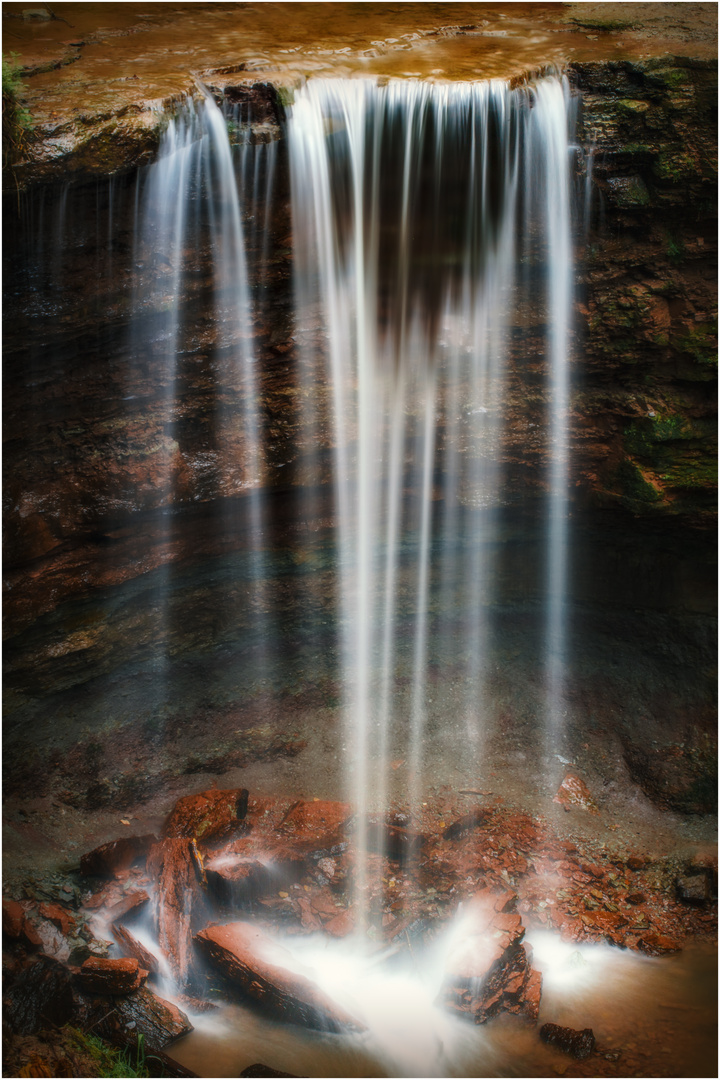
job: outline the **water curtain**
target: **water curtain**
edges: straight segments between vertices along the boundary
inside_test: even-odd
[[[531,301],[544,309],[547,329],[538,359],[544,363],[549,466],[546,481],[547,556],[545,617],[548,740],[557,738],[563,691],[567,489],[568,340],[571,292],[569,94],[561,79],[549,77],[513,91],[501,81],[436,85],[402,80],[311,80],[298,92],[288,125],[295,243],[295,282],[297,311],[319,310],[326,330],[327,378],[331,385],[339,578],[338,583],[348,789],[358,809],[358,893],[362,899],[364,850],[377,847],[371,813],[386,810],[394,793],[416,818],[432,771],[424,753],[431,724],[466,725],[468,752],[481,759],[485,730],[490,624],[494,593],[493,542],[503,501],[502,468],[507,382],[513,366],[512,332],[520,308]],[[433,667],[437,664],[442,620],[433,618],[433,608],[463,612],[463,696],[455,716],[431,716]],[[411,691],[397,688],[398,643],[411,639]],[[303,421],[321,443],[323,418],[309,397]],[[316,358],[301,347],[300,361],[309,374]],[[391,764],[398,755],[404,770],[393,778]],[[540,275],[526,268],[540,263]]]

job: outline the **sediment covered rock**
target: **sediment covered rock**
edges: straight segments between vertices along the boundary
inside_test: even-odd
[[[145,986],[125,996],[117,997],[89,995],[77,990],[75,994],[75,1004],[77,1023],[85,1030],[94,1029],[101,1037],[115,1038],[120,1037],[122,1042],[135,1041],[138,1034],[143,1035],[148,1046],[162,1049],[193,1029],[187,1017],[178,1007],[156,995]]]

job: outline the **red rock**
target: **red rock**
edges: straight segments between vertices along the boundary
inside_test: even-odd
[[[57,904],[47,903],[41,903],[38,908],[38,913],[44,918],[49,920],[64,934],[68,934],[75,923],[73,916],[68,913],[66,909]]]
[[[193,967],[192,932],[203,915],[205,905],[201,886],[206,882],[203,867],[194,839],[170,838],[155,844],[150,850],[147,860],[147,871],[156,884],[156,904],[155,917],[158,943],[167,960],[173,975],[180,986],[185,987],[190,979]]]
[[[80,985],[85,991],[98,994],[121,995],[130,993],[140,988],[147,979],[148,971],[140,968],[136,958],[119,958],[89,957],[82,965],[79,976]]]
[[[91,876],[111,877],[119,871],[128,869],[134,863],[147,855],[149,848],[155,841],[157,837],[150,835],[145,836],[123,837],[105,844],[82,856],[80,864],[81,873]]]
[[[504,1011],[522,1014],[528,1019],[537,1020],[542,976],[531,967],[532,951],[521,942],[525,933],[521,917],[512,910],[516,897],[510,892],[486,888],[477,893],[462,906],[457,931],[457,941],[447,957],[444,982],[440,997],[448,1008],[461,1014],[468,1014],[479,1024]]]
[[[413,831],[406,827],[392,822],[385,822],[371,821],[368,825],[366,836],[367,850],[382,855],[392,860],[404,863],[413,857],[418,855],[423,846],[427,843],[427,836]]]
[[[164,836],[168,838],[195,838],[198,842],[229,835],[245,827],[242,820],[246,817],[248,806],[248,789],[217,790],[212,789],[179,799],[165,824]]]
[[[627,868],[633,871],[638,871],[644,868],[646,864],[646,860],[644,858],[637,856],[632,856],[627,859],[626,864]]]
[[[680,951],[681,945],[677,941],[665,935],[654,932],[643,932],[638,942],[638,947],[647,954],[655,956]]]
[[[18,902],[6,899],[2,899],[2,929],[4,934],[12,938],[18,938],[22,932],[25,913],[22,907]]]
[[[122,950],[130,956],[135,958],[141,967],[151,973],[156,974],[160,972],[160,964],[158,958],[148,949],[138,941],[126,927],[119,925],[113,925],[112,933]]]
[[[346,828],[352,815],[349,804],[329,801],[299,802],[287,813],[278,830],[283,835],[287,837],[297,849],[306,852],[327,851],[344,842]]]
[[[234,922],[223,926],[209,926],[198,935],[195,940],[208,961],[241,993],[256,1000],[280,1018],[292,1022],[299,1022],[311,1027],[334,1031],[350,1029],[360,1030],[362,1026],[324,994],[317,985],[308,978],[293,971],[297,964],[289,952],[257,927],[245,922]]]
[[[135,890],[129,890],[120,901],[108,908],[105,915],[109,922],[116,922],[123,918],[128,918],[137,915],[145,906],[149,900],[149,894],[144,890],[139,889]]]
[[[567,773],[552,801],[568,807],[575,806],[594,813],[599,812],[584,781],[572,773]]]
[[[324,930],[333,937],[342,938],[350,935],[355,930],[355,922],[354,917],[350,909],[345,909],[325,923]]]

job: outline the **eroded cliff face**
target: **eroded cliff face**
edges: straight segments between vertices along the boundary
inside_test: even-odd
[[[174,664],[253,634],[245,564],[248,540],[244,507],[251,485],[261,485],[270,507],[268,590],[283,599],[275,614],[301,671],[302,635],[318,636],[335,599],[327,541],[334,527],[329,462],[334,436],[329,417],[319,447],[304,445],[300,409],[308,394],[329,413],[319,314],[303,331],[319,343],[312,386],[300,379],[293,308],[289,180],[282,133],[285,93],[227,70],[206,75],[216,97],[239,105],[257,143],[277,142],[275,189],[265,229],[249,231],[248,257],[259,301],[253,329],[262,404],[261,468],[253,476],[241,417],[245,380],[221,347],[206,249],[184,252],[189,268],[182,307],[193,332],[183,341],[171,385],[157,359],[164,348],[152,309],[137,320],[138,300],[171,270],[136,248],[136,165],[154,151],[161,127],[141,121],[125,150],[114,135],[112,160],[100,153],[102,129],[73,162],[97,179],[8,195],[6,260],[5,449],[6,678],[21,720],[48,700],[62,713],[61,695],[110,675],[128,679],[153,655],[171,656]],[[717,302],[716,297],[716,72],[708,63],[666,57],[656,61],[596,61],[571,65],[568,78],[582,100],[578,135],[593,171],[578,166],[577,185],[586,193],[587,218],[574,224],[579,286],[573,327],[570,467],[574,529],[571,600],[593,613],[591,632],[607,643],[618,612],[628,637],[657,642],[680,687],[683,671],[693,673],[689,692],[653,695],[646,728],[602,684],[602,666],[575,684],[577,699],[595,696],[597,721],[618,733],[631,774],[652,797],[681,810],[699,811],[713,803],[712,633],[716,457]],[[548,476],[543,312],[529,309],[513,329],[504,435],[497,452],[505,477],[505,542],[497,565],[507,604],[532,602],[540,579],[545,543],[536,509]],[[230,699],[215,702],[213,738],[203,725],[209,706],[201,695],[178,711],[203,733],[157,764],[147,790],[192,767],[185,759],[222,762],[236,715]],[[327,484],[297,535],[309,453],[328,456]],[[65,765],[43,749],[32,766],[51,786]],[[318,673],[310,698],[335,693],[330,665]],[[128,770],[120,770],[97,804],[118,799]],[[122,727],[139,707],[136,687],[116,714]],[[84,759],[74,766],[78,791],[98,763]],[[95,754],[110,767],[113,742],[102,737]],[[259,738],[260,754],[273,747],[274,730]],[[164,720],[161,733],[142,729],[138,738],[167,739]],[[173,402],[172,424],[165,415],[170,388]],[[308,564],[308,535],[316,546]],[[539,630],[528,615],[531,640]]]

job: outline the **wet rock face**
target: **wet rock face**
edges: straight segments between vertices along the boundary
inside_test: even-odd
[[[716,468],[717,292],[716,288],[717,80],[715,65],[667,57],[640,62],[600,62],[571,65],[571,78],[582,93],[581,129],[584,146],[592,153],[591,187],[594,206],[589,215],[588,245],[577,312],[583,346],[575,408],[580,474],[600,504],[618,503],[638,515],[682,514],[697,522],[712,519],[716,509]]]
[[[541,1040],[547,1044],[555,1047],[575,1058],[581,1060],[587,1058],[593,1053],[595,1046],[595,1039],[592,1029],[588,1028],[579,1031],[552,1023],[547,1023],[540,1028],[539,1035]]]

